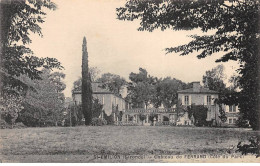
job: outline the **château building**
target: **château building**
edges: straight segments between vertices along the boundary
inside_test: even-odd
[[[101,83],[97,82],[92,82],[91,85],[92,85],[93,97],[94,98],[98,99],[101,104],[103,104],[103,109],[108,116],[110,116],[112,113],[113,107],[118,107],[118,111],[125,111],[127,105],[125,101],[122,97],[111,92],[106,89],[101,88]],[[81,90],[74,90],[72,94],[73,100],[76,105],[81,104]],[[104,116],[102,115],[101,115],[102,117]]]
[[[210,121],[215,121],[218,123],[220,122],[219,115],[219,109],[218,105],[215,104],[215,100],[218,99],[219,95],[220,94],[216,91],[210,90],[210,89],[206,87],[202,87],[200,84],[200,82],[192,82],[193,86],[192,88],[178,91],[178,100],[182,102],[181,103],[182,105],[187,107],[193,105],[191,104],[198,105],[203,105],[208,108],[207,119],[205,120]]]
[[[219,119],[220,114],[220,110],[219,105],[215,104],[215,100],[219,98],[219,93],[216,91],[211,90],[207,87],[202,87],[199,82],[193,82],[193,87],[189,89],[178,91],[178,98],[181,102],[182,105],[186,107],[193,105],[191,104],[198,105],[203,105],[208,108],[207,117],[206,121],[212,121],[223,126],[235,126],[236,122],[238,118],[238,112],[239,114],[238,106],[232,105],[226,105],[222,104],[221,106],[224,111],[228,121],[222,122],[220,118]]]

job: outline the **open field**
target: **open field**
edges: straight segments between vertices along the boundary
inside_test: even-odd
[[[82,126],[80,127],[61,127],[39,128],[11,129],[0,130],[0,159],[4,162],[85,162],[140,162],[161,161],[156,158],[127,160],[120,159],[102,160],[94,155],[109,155],[113,156],[118,155],[145,155],[149,156],[156,155],[186,155],[201,154],[219,156],[217,155],[231,154],[240,155],[240,153],[235,153],[237,142],[244,141],[251,136],[259,135],[259,132],[251,131],[243,129],[211,128],[183,127],[169,127],[163,126],[159,127],[149,126],[104,126],[100,127],[90,126],[88,127]]]

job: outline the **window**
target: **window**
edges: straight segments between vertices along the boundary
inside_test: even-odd
[[[233,112],[236,112],[236,107],[237,106],[233,105]]]
[[[229,124],[232,124],[232,119],[229,119]]]
[[[229,124],[236,124],[237,118],[229,118],[228,121]]]
[[[234,117],[233,121],[234,125],[236,123],[236,119]]]
[[[229,108],[229,112],[232,112],[232,105],[230,105]]]
[[[185,96],[185,105],[189,105],[189,96]]]
[[[234,105],[230,105],[229,108],[229,112],[236,112],[236,106]]]
[[[211,105],[211,96],[207,96],[207,105]]]

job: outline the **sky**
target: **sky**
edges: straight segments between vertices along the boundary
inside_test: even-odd
[[[121,21],[116,18],[116,8],[124,5],[125,1],[121,0],[51,0],[57,4],[58,9],[54,11],[46,10],[47,14],[45,19],[45,23],[41,24],[43,37],[33,34],[31,36],[32,42],[29,47],[33,50],[35,56],[42,57],[50,57],[57,58],[61,63],[65,69],[61,71],[66,74],[65,82],[67,87],[64,92],[66,97],[71,97],[71,91],[73,86],[73,82],[77,80],[81,75],[82,43],[84,35],[87,40],[87,47],[89,58],[89,65],[92,67],[97,67],[103,74],[108,72],[122,76],[127,80],[131,72],[138,72],[139,67],[145,68],[151,76],[164,77],[169,76],[187,82],[199,81],[202,82],[202,77],[206,70],[209,70],[222,63],[215,63],[215,60],[222,56],[220,52],[204,59],[197,59],[195,53],[185,56],[181,56],[177,53],[166,54],[164,48],[186,44],[192,39],[187,36],[196,34],[200,35],[203,33],[199,30],[185,31],[178,31],[168,30],[164,31],[156,30],[154,32],[138,31],[139,21]],[[236,62],[225,62],[224,65],[226,69],[225,71],[228,76],[232,75],[237,67]]]

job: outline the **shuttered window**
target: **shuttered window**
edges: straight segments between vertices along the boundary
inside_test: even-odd
[[[234,105],[230,105],[229,108],[229,112],[236,112],[236,106]]]
[[[102,102],[103,106],[104,104],[105,100],[104,102],[105,98],[103,94],[102,96]]]
[[[232,119],[229,119],[229,124],[232,124]]]
[[[236,124],[237,118],[229,118],[228,121],[229,124]]]
[[[233,108],[233,112],[236,112],[236,106],[234,104]]]
[[[211,95],[207,96],[207,105],[211,105],[211,96],[209,96]]]
[[[189,96],[185,96],[185,105],[189,105]]]
[[[236,119],[233,119],[233,124],[237,123],[236,122]]]

